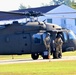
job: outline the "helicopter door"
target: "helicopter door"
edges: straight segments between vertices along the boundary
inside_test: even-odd
[[[32,37],[33,41],[32,39],[32,51],[30,52],[35,53],[37,53],[42,51],[43,50],[42,47],[43,49],[42,45],[43,47],[42,42],[42,33],[36,33],[38,34],[34,34]]]
[[[7,49],[7,53],[9,53],[14,54],[12,53],[17,54],[31,53],[30,52],[30,43],[31,45],[30,38],[30,34],[21,34],[17,33],[19,34],[15,34],[7,36],[4,43],[3,44],[5,45],[2,45],[6,48],[2,48],[4,51],[4,53]]]

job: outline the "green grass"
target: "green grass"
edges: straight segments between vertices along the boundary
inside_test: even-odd
[[[65,52],[64,51],[63,56],[76,56],[76,50],[74,51]]]
[[[37,62],[25,63],[21,63],[19,64],[20,63],[16,64],[0,64],[0,75],[76,75],[76,60],[70,60],[72,61],[67,60],[69,61],[57,61],[43,62]],[[30,55],[14,55],[14,59],[25,59],[23,58],[28,59],[26,58],[31,58]],[[63,56],[71,56],[69,55],[74,56],[72,55],[76,56],[76,51],[71,52],[73,51],[69,52],[65,52],[64,51]],[[11,55],[7,55],[5,56],[0,56],[0,60],[5,60],[10,59],[8,60],[12,59],[12,56]]]
[[[0,65],[0,75],[76,75],[76,60],[72,61],[63,61],[49,62],[39,62],[25,63],[21,64],[23,63],[19,64],[12,64],[4,65]]]

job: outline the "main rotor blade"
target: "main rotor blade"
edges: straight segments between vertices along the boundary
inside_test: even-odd
[[[6,20],[19,19],[28,17],[32,16],[36,17],[41,16],[43,16],[43,14],[39,12],[29,11],[31,12],[13,12],[15,11],[8,12],[4,11],[0,11],[0,20]]]
[[[25,15],[25,12],[15,12],[11,11],[11,12],[4,11],[0,11],[0,15],[1,13],[5,14],[9,14],[20,15]]]
[[[54,13],[50,12],[51,13],[45,13],[46,15],[55,14],[76,14],[76,12],[58,12]]]
[[[50,18],[57,18],[68,19],[76,19],[74,16],[74,18],[68,17],[56,16],[52,17],[51,15]]]
[[[0,11],[0,21],[3,20],[9,20],[18,19],[25,18],[27,16],[35,16],[35,17],[39,16],[43,16],[43,14],[46,16],[46,15],[50,15],[59,14],[57,15],[62,14],[76,14],[76,12],[63,12],[51,13],[44,13],[42,14],[43,13],[37,12],[30,12],[32,13],[26,12],[18,12],[12,11],[8,12],[4,11]],[[72,19],[76,19],[76,18],[66,17],[54,17],[55,18],[61,18]],[[52,17],[52,18],[53,18],[53,17]]]

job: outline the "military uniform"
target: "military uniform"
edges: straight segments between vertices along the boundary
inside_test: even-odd
[[[44,40],[44,45],[45,43],[46,50],[49,50],[50,46],[50,36],[47,34]]]
[[[46,57],[44,58],[50,58],[50,50],[51,52],[50,45],[50,36],[51,35],[47,34],[44,40],[44,42],[46,50],[44,50],[48,52]]]
[[[57,58],[61,58],[62,56],[62,46],[63,42],[60,36],[56,37],[56,38],[54,42],[55,43],[56,55]]]

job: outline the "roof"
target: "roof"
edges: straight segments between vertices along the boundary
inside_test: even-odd
[[[34,8],[23,9],[19,10],[13,10],[9,12],[21,12],[34,11],[45,13],[59,6],[60,5],[52,5],[50,6],[46,6]],[[23,15],[14,14],[4,13],[1,11],[0,12],[0,21],[3,20],[9,20],[18,19],[25,18],[25,16]]]
[[[44,13],[45,13],[59,6],[60,5],[53,5],[49,6],[46,6],[34,8],[23,9],[19,10],[15,10],[14,12],[21,12],[34,11],[38,11]]]

